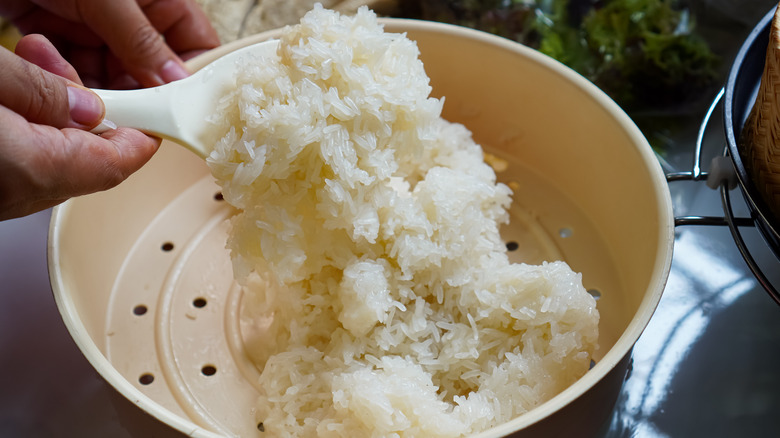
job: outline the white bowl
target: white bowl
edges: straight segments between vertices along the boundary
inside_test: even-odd
[[[518,240],[526,250],[512,257],[534,261],[561,256],[583,276],[585,287],[600,292],[600,346],[593,369],[554,398],[519,417],[478,436],[588,436],[596,433],[611,411],[624,379],[632,347],[648,322],[660,298],[670,268],[674,233],[670,196],[663,173],[641,132],[617,105],[591,83],[559,63],[515,42],[461,27],[414,20],[383,19],[387,32],[404,32],[417,41],[436,96],[446,96],[443,117],[466,125],[479,143],[508,166],[497,175],[516,190],[511,225],[501,231],[506,240]],[[240,292],[233,284],[229,260],[224,245],[229,207],[213,197],[218,191],[203,161],[175,144],[166,142],[148,165],[114,190],[73,199],[54,209],[49,244],[50,275],[55,298],[70,333],[94,368],[127,399],[168,426],[195,437],[261,435],[252,413],[257,393],[256,370],[244,353],[237,313]],[[194,70],[236,48],[279,35],[274,30],[221,47],[189,62]]]

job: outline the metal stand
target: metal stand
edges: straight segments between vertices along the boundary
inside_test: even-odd
[[[700,216],[687,216],[675,217],[675,226],[692,225],[728,226],[739,251],[752,273],[760,284],[777,304],[780,305],[780,293],[771,283],[753,257],[738,227],[755,227],[755,219],[748,217],[734,217],[729,191],[735,188],[737,184],[737,179],[726,147],[721,156],[715,157],[712,161],[711,172],[704,172],[701,168],[701,160],[703,140],[712,115],[719,104],[724,94],[724,90],[722,88],[710,106],[700,126],[696,142],[693,167],[691,171],[685,172],[673,172],[666,175],[667,182],[682,181],[705,181],[711,189],[720,189],[724,217]]]

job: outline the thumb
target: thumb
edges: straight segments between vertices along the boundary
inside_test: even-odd
[[[94,128],[102,119],[105,111],[102,100],[91,90],[44,70],[5,49],[0,49],[0,65],[4,65],[0,72],[0,104],[25,118],[28,122],[63,128],[69,127],[84,129]]]

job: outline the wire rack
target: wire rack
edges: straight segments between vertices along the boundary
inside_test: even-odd
[[[739,217],[734,214],[733,200],[729,192],[738,186],[737,177],[726,146],[722,154],[712,159],[709,171],[704,171],[701,167],[703,143],[712,116],[720,105],[726,90],[721,89],[709,107],[701,123],[695,144],[693,164],[691,171],[671,172],[666,174],[667,182],[686,181],[706,181],[707,186],[720,192],[721,200],[724,216],[683,216],[675,217],[675,226],[727,226],[743,259],[758,282],[776,303],[780,306],[780,293],[777,288],[768,278],[763,269],[756,260],[740,229],[746,227],[759,227],[755,217]],[[765,239],[765,244],[769,246],[777,258],[780,250],[771,240]],[[762,235],[764,230],[759,229]]]

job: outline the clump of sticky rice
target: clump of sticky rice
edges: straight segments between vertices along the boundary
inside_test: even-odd
[[[594,299],[583,289],[581,277],[561,261],[536,266],[510,263],[498,229],[508,218],[511,191],[499,182],[466,128],[441,119],[442,100],[430,97],[431,90],[416,44],[403,35],[384,32],[374,13],[363,7],[353,18],[317,7],[282,35],[277,57],[247,60],[237,78],[237,88],[223,100],[214,122],[223,135],[207,161],[227,200],[240,210],[233,218],[229,242],[236,278],[245,286],[244,310],[266,333],[262,347],[250,353],[262,370],[257,418],[271,436],[459,436],[501,424],[546,401],[587,372],[597,340],[598,313]]]

